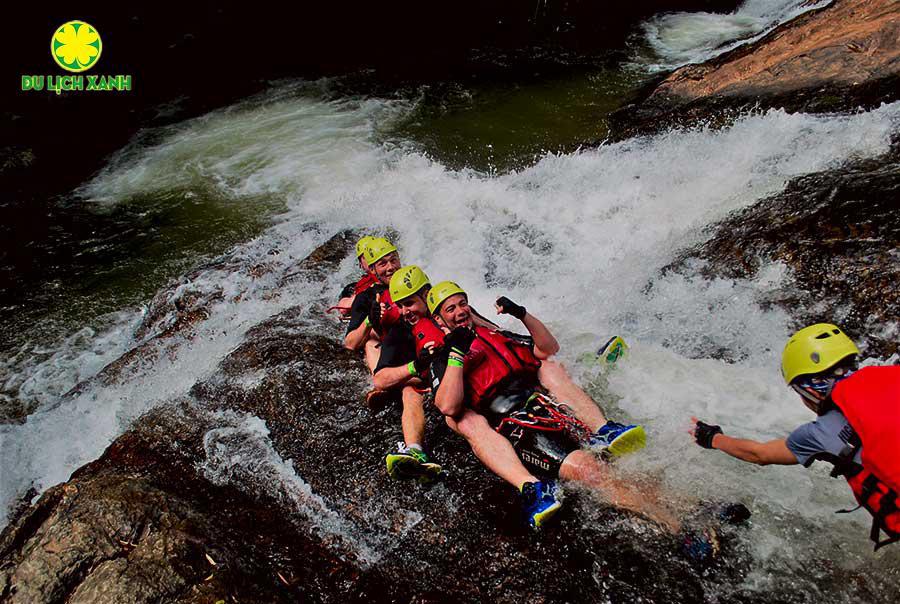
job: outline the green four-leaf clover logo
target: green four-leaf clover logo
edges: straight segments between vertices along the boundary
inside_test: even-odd
[[[102,49],[102,43],[98,31],[87,23],[79,20],[74,20],[66,23],[57,29],[51,40],[51,54],[58,65],[67,71],[76,72],[82,72],[92,67],[99,59]]]

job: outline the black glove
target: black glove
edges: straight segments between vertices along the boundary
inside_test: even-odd
[[[458,327],[444,337],[444,346],[457,350],[464,354],[469,352],[471,345],[475,338],[475,332],[469,328],[463,327]]]
[[[380,331],[381,325],[381,307],[379,301],[376,299],[370,307],[368,315],[369,324],[371,328],[377,331]]]
[[[426,374],[430,366],[435,355],[433,349],[429,348],[425,348],[413,362],[414,368],[417,376],[422,376]]]
[[[500,313],[505,314],[509,314],[518,319],[523,320],[526,313],[526,308],[515,303],[505,296],[502,296],[496,300],[496,304],[500,307]]]
[[[710,425],[698,420],[696,423],[694,434],[696,443],[702,447],[709,449],[713,448],[712,443],[713,437],[717,434],[722,434],[723,432],[720,426],[716,425]]]

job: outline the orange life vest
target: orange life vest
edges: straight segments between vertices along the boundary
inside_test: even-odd
[[[531,346],[513,339],[499,332],[483,327],[475,326],[476,337],[465,359],[464,374],[466,393],[472,406],[477,409],[483,403],[491,400],[503,387],[516,377],[533,377],[536,381],[536,373],[541,364],[534,354]]]
[[[900,366],[864,367],[835,385],[830,397],[848,421],[855,434],[850,444],[862,445],[862,469],[856,464],[844,464],[843,468],[836,465],[834,475],[844,474],[859,504],[867,509],[874,517],[871,535],[876,549],[900,539],[900,511],[897,500],[900,489]],[[851,446],[841,454],[841,458],[852,460],[857,448]],[[879,540],[882,530],[887,536],[885,540]]]

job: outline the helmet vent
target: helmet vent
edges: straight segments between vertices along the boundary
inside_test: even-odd
[[[827,332],[823,332],[815,337],[815,339],[825,339],[831,337],[831,333]]]
[[[818,352],[815,352],[811,353],[810,358],[813,362],[817,364],[821,361],[820,356]]]

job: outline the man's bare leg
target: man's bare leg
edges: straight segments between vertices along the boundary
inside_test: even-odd
[[[586,424],[589,429],[593,432],[605,424],[607,420],[604,414],[596,402],[587,395],[571,378],[561,363],[549,360],[544,360],[538,372],[538,378],[541,383],[557,401],[564,403],[570,407],[578,419]]]
[[[673,513],[660,503],[657,494],[642,491],[622,481],[615,476],[613,468],[602,462],[589,452],[584,450],[577,450],[568,455],[561,466],[559,476],[565,480],[576,481],[592,488],[600,498],[618,508],[626,509],[641,515],[664,526],[672,533],[677,533],[680,528],[680,522]]]
[[[410,386],[405,386],[402,390],[401,396],[402,402],[402,409],[401,424],[404,441],[407,446],[415,444],[421,447],[424,439],[425,421],[423,402],[423,396]]]
[[[509,441],[504,437],[491,428],[486,418],[470,409],[465,409],[462,416],[456,419],[449,417],[444,418],[449,427],[467,440],[476,456],[490,471],[520,490],[524,483],[539,481],[524,466]]]

